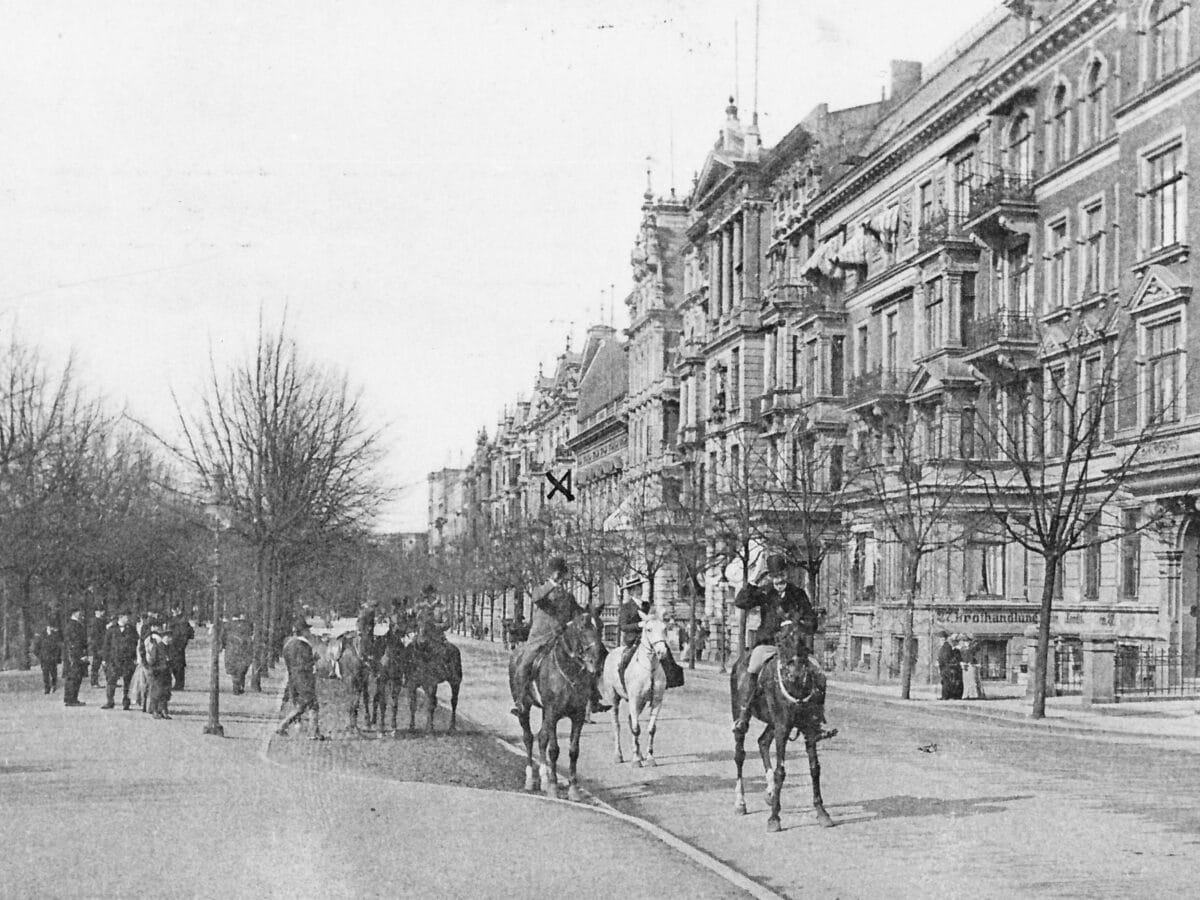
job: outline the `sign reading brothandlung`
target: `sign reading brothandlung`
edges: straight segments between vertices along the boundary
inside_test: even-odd
[[[949,625],[1019,625],[1036,624],[1038,620],[1038,610],[983,610],[955,607],[940,607],[933,610],[938,623]]]

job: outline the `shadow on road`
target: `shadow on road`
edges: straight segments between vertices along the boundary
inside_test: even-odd
[[[950,799],[898,795],[890,797],[867,800],[860,803],[838,803],[839,807],[862,812],[849,812],[836,817],[839,825],[879,819],[917,818],[931,816],[955,818],[975,815],[1000,813],[1007,811],[1006,803],[1032,799],[1032,795],[1020,795]]]

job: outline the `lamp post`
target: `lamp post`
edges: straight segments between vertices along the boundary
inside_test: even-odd
[[[212,623],[211,630],[209,700],[209,718],[203,730],[203,734],[224,737],[224,731],[219,719],[220,696],[219,673],[219,658],[221,650],[223,632],[220,585],[220,533],[230,525],[228,509],[222,505],[223,493],[223,478],[215,477],[215,484],[212,491],[212,500],[206,507],[206,513],[213,530],[213,570],[211,582],[212,590]]]
[[[720,614],[720,626],[718,630],[718,653],[720,662],[719,673],[726,673],[727,596],[730,584],[723,569],[722,574],[717,586],[719,590]]]

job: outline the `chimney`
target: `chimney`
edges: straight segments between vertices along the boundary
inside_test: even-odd
[[[904,60],[891,60],[890,65],[890,100],[893,105],[901,102],[917,90],[921,83],[922,77],[922,66],[920,62]]]

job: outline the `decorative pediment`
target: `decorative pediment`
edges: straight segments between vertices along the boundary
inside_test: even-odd
[[[703,198],[732,171],[733,165],[729,160],[715,151],[710,152],[701,171],[694,194],[695,198]]]
[[[1162,265],[1151,265],[1143,275],[1133,294],[1129,309],[1133,313],[1145,312],[1168,304],[1186,302],[1192,293],[1191,285],[1184,284],[1172,270]]]

